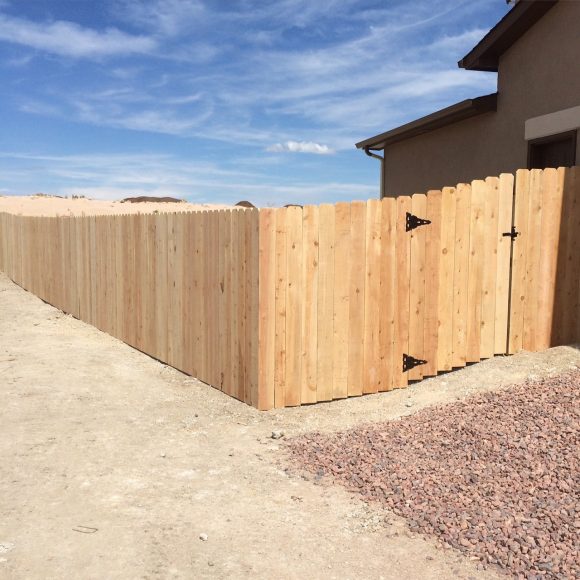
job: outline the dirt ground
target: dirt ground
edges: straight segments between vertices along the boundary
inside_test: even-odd
[[[261,413],[140,353],[93,328],[62,313],[22,290],[0,274],[0,579],[206,578],[467,579],[496,578],[496,572],[478,569],[478,564],[452,549],[444,550],[432,541],[409,531],[402,519],[365,503],[342,489],[317,484],[286,472],[287,455],[279,440],[271,439],[272,430],[282,429],[287,437],[314,430],[329,432],[364,423],[397,418],[434,404],[458,400],[474,392],[491,390],[532,377],[549,376],[580,365],[580,351],[562,346],[543,353],[501,357],[417,384],[405,390],[301,408]]]

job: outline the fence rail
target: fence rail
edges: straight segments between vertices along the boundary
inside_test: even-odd
[[[408,383],[490,357],[580,341],[580,168],[520,171],[413,196],[328,205],[255,210],[240,209],[170,214],[43,218],[0,214],[0,269],[21,286],[50,303],[137,348],[260,409],[300,405],[405,387]]]

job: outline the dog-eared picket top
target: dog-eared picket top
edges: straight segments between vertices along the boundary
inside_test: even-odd
[[[217,210],[185,213],[47,218],[0,214],[0,269],[18,284],[60,309],[103,330],[142,351],[260,409],[300,405],[401,388],[413,381],[490,357],[580,341],[580,172],[579,168],[520,171],[420,194],[370,201],[281,208]]]

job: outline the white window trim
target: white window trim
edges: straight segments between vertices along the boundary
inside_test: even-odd
[[[525,123],[525,139],[528,141],[559,134],[574,130],[580,128],[580,106],[577,106],[548,114],[528,119]]]

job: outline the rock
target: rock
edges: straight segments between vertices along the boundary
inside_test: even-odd
[[[202,541],[208,541],[208,535],[205,533],[200,533],[199,538]]]
[[[333,434],[311,433],[291,439],[287,445],[294,465],[316,480],[326,477],[360,495],[365,502],[375,502],[406,519],[412,532],[435,535],[446,549],[459,549],[482,570],[497,565],[516,578],[573,578],[580,565],[577,548],[577,531],[580,526],[579,512],[574,506],[575,473],[580,472],[580,462],[574,447],[580,436],[577,414],[577,387],[580,383],[580,370],[571,370],[555,376],[533,379],[518,385],[504,386],[501,391],[473,395],[441,408],[434,407],[385,422],[364,425]],[[413,405],[413,399],[402,400],[408,408]]]
[[[0,554],[8,553],[9,552],[14,549],[14,544],[9,542],[0,542]]]
[[[271,438],[274,439],[279,439],[283,437],[284,437],[285,434],[283,430],[274,430],[273,432],[272,430]]]

